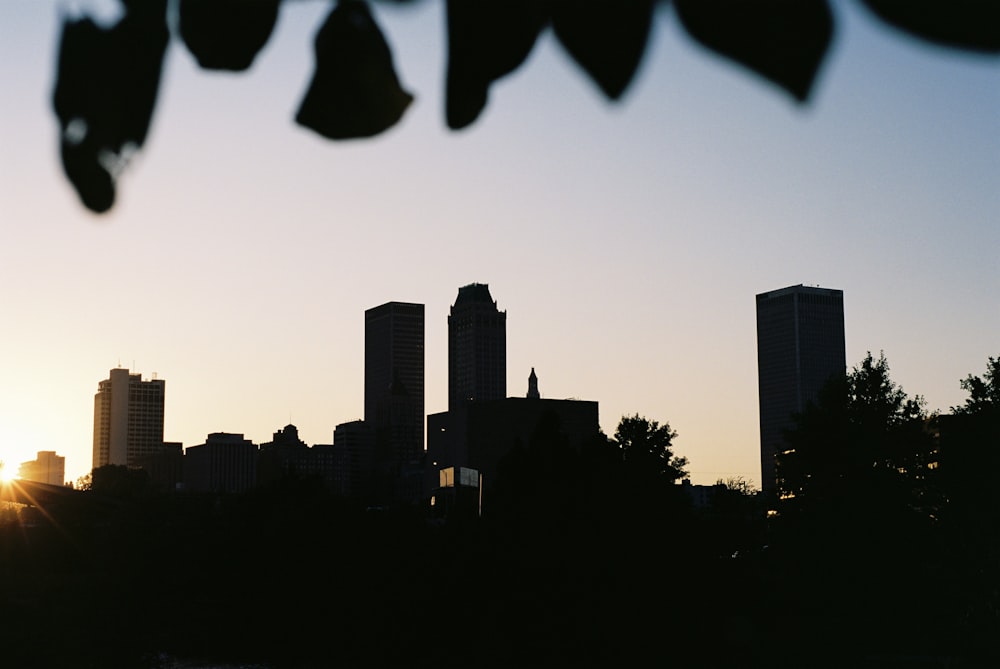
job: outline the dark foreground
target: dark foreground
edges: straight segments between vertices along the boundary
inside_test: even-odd
[[[0,633],[4,640],[1,666],[25,669],[255,666],[273,669],[325,667],[554,667],[558,666],[720,668],[759,667],[924,667],[975,668],[1000,666],[996,556],[959,534],[896,523],[795,528],[768,527],[746,514],[700,514],[678,507],[665,514],[626,509],[610,501],[584,512],[556,504],[507,509],[493,517],[434,523],[415,511],[366,511],[306,486],[233,497],[171,496],[124,500],[111,506],[76,501],[20,521],[6,510],[0,532]]]

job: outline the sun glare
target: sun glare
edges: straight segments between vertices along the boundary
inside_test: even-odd
[[[16,479],[17,477],[17,470],[0,461],[0,483],[7,483]]]

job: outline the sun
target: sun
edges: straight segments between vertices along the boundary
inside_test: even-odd
[[[7,483],[17,479],[17,470],[6,464],[2,461],[0,461],[0,483]]]

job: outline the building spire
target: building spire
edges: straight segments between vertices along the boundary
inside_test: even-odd
[[[528,379],[528,389],[526,397],[530,399],[540,399],[540,395],[538,389],[538,380],[533,366]]]

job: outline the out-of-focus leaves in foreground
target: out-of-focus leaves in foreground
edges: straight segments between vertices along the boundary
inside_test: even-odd
[[[621,96],[633,78],[645,52],[655,7],[655,0],[631,0],[625,3],[618,0],[582,0],[578,2],[558,2],[553,5],[552,28],[560,43],[580,66],[584,69],[608,98],[615,100]]]
[[[736,61],[780,86],[800,101],[807,101],[821,61],[828,49],[833,33],[833,17],[825,0],[761,0],[756,2],[727,0],[675,0],[675,7],[682,24],[690,35],[709,49]]]
[[[365,3],[354,0],[341,0],[315,37],[316,68],[312,81],[296,115],[296,122],[330,139],[348,139],[374,136],[396,124],[414,97],[402,88],[395,72],[389,47]]]
[[[937,44],[991,53],[1000,52],[1000,3],[995,0],[862,0],[869,9],[886,22],[913,35]]]
[[[450,129],[461,129],[474,122],[486,105],[489,87],[493,82],[517,69],[528,56],[546,20],[543,4],[534,0],[483,0],[472,2],[465,0],[447,0],[447,23],[448,45],[446,89],[446,121]]]
[[[561,45],[610,99],[618,99],[632,80],[645,51],[655,6],[655,0],[579,0],[571,2],[563,0],[486,0],[475,2],[464,0],[449,0],[447,7],[448,53],[446,91],[446,122],[451,129],[460,129],[470,125],[477,119],[487,104],[489,87],[497,80],[516,70],[526,60],[543,28],[550,25]]]
[[[126,15],[115,27],[104,29],[88,19],[64,20],[53,106],[60,121],[62,164],[85,206],[96,212],[109,211],[115,200],[115,182],[130,152],[143,146],[155,104],[164,52],[168,43],[167,0],[120,0]],[[446,0],[447,59],[445,89],[445,122],[451,130],[463,129],[477,120],[486,106],[491,84],[521,67],[546,27],[607,98],[618,101],[635,76],[647,47],[658,5],[667,6],[668,0]],[[394,68],[391,51],[365,0],[339,0],[315,36],[315,72],[296,114],[296,122],[331,140],[372,137],[397,124],[414,98],[402,88]],[[674,10],[684,29],[700,44],[778,85],[800,103],[808,100],[834,33],[834,18],[827,0],[673,0]],[[177,0],[177,28],[181,39],[203,69],[243,72],[250,67],[272,34],[283,0]],[[880,20],[918,38],[941,45],[988,54],[1000,54],[1000,2],[993,0],[858,0]],[[387,5],[415,4],[415,0],[384,0]]]
[[[200,66],[205,69],[239,71],[248,70],[256,56],[269,39],[277,20],[281,0],[179,0],[179,13],[178,27],[181,38]]]
[[[125,3],[125,16],[114,26],[106,31],[89,19],[64,18],[57,80],[53,97],[53,104],[61,128],[61,157],[64,170],[86,207],[97,213],[108,211],[115,201],[115,182],[130,153],[140,148],[145,141],[157,97],[163,57],[169,38],[165,12],[167,0],[131,0]]]

